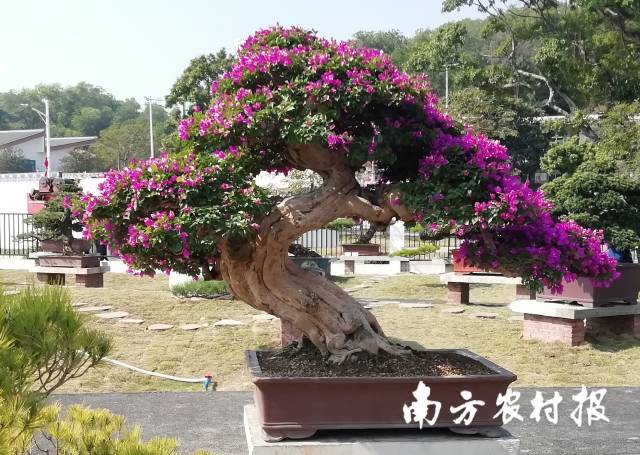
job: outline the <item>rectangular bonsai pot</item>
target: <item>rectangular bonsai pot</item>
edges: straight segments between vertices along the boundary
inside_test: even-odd
[[[468,265],[465,264],[463,259],[459,257],[457,253],[459,251],[456,249],[451,252],[452,256],[453,272],[457,274],[470,274],[474,273],[483,274],[488,274],[490,273],[495,274],[498,272],[492,272],[491,270],[483,269]]]
[[[100,267],[100,256],[96,255],[81,255],[69,256],[53,254],[51,255],[42,255],[38,257],[38,265],[45,267],[72,267],[83,268]]]
[[[417,422],[405,423],[402,406],[411,404],[416,400],[412,392],[416,390],[420,381],[431,388],[430,399],[442,402],[440,414],[433,427],[464,427],[463,423],[458,424],[452,421],[460,414],[450,412],[450,406],[457,406],[466,401],[459,395],[464,389],[472,392],[472,400],[483,400],[486,404],[479,408],[470,426],[476,427],[497,427],[502,425],[502,419],[493,417],[499,409],[496,404],[497,394],[504,394],[510,384],[517,379],[516,375],[482,357],[464,349],[441,349],[432,351],[462,355],[481,363],[494,374],[482,375],[426,377],[268,377],[263,374],[255,351],[246,351],[246,360],[255,388],[254,397],[259,423],[266,434],[272,438],[302,438],[312,436],[317,430],[330,429],[357,429],[408,428],[419,427]]]
[[[40,249],[45,252],[59,253],[63,253],[63,244],[62,240],[42,240],[40,243]],[[84,252],[82,253],[86,253],[91,252],[92,242],[88,240],[78,239],[74,238],[72,241],[72,246],[74,250]]]
[[[606,305],[623,303],[630,304],[637,304],[640,290],[640,264],[619,263],[617,269],[621,275],[607,288],[602,288],[594,287],[588,278],[580,278],[570,283],[563,281],[563,292],[560,294],[552,294],[550,289],[545,287],[542,293],[538,295],[538,300],[562,300],[571,303],[577,303],[586,307],[597,307]]]
[[[352,253],[356,253],[361,256],[375,256],[380,255],[380,244],[370,243],[368,244],[342,244],[343,254]]]

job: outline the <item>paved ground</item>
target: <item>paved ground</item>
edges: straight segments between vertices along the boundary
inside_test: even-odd
[[[251,393],[247,392],[167,393],[149,393],[58,395],[53,398],[65,405],[76,403],[105,408],[126,416],[131,423],[138,423],[143,426],[145,438],[160,435],[177,437],[182,441],[182,453],[191,453],[198,448],[212,451],[217,455],[247,454],[247,450],[242,423],[242,409],[244,404],[252,401]],[[559,408],[559,421],[557,425],[547,423],[543,414],[541,423],[537,423],[528,416],[532,409],[530,402],[535,393],[535,389],[517,389],[522,392],[520,413],[524,416],[524,423],[509,424],[505,427],[521,440],[521,453],[533,455],[561,454],[574,455],[640,455],[640,388],[610,388],[602,403],[611,422],[594,422],[590,428],[584,423],[581,429],[568,417],[577,404],[570,399],[579,390],[570,388],[540,389],[547,400],[557,389],[564,399]]]

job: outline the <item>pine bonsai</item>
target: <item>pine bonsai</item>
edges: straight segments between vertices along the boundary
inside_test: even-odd
[[[69,205],[71,198],[77,198],[83,191],[76,180],[70,179],[57,179],[49,178],[48,182],[54,195],[52,199],[47,200],[43,209],[26,220],[26,222],[32,224],[34,231],[20,236],[20,238],[34,238],[41,242],[47,240],[61,241],[64,255],[83,252],[73,243],[73,232],[82,232],[83,226],[77,216],[73,216]],[[39,194],[38,189],[33,192]]]
[[[323,227],[336,218],[356,217],[382,227],[397,219],[452,233],[464,240],[459,251],[466,261],[481,268],[499,269],[523,278],[524,283],[536,288],[546,285],[559,290],[562,278],[589,277],[598,285],[606,286],[616,277],[615,262],[601,252],[602,235],[569,221],[557,222],[551,217],[551,204],[515,176],[505,147],[462,126],[438,110],[437,100],[425,78],[405,75],[380,51],[324,39],[299,28],[275,27],[257,32],[242,45],[230,70],[211,84],[211,105],[199,107],[178,125],[182,148],[151,161],[135,163],[121,171],[110,171],[97,196],[86,195],[75,210],[86,224],[85,235],[109,244],[137,274],[153,274],[156,269],[198,274],[203,263],[226,281],[231,292],[250,305],[275,315],[299,328],[322,353],[339,362],[358,351],[400,353],[405,351],[387,339],[375,316],[339,287],[296,266],[288,257],[288,246],[304,232]],[[262,170],[283,171],[311,169],[323,178],[323,185],[305,194],[278,199],[254,183],[254,177]],[[368,161],[374,161],[380,177],[376,184],[362,188],[354,176]]]

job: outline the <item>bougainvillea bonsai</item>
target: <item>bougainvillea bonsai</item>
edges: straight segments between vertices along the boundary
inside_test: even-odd
[[[426,79],[401,73],[381,51],[323,39],[304,29],[274,27],[256,33],[241,46],[232,68],[211,86],[211,105],[197,107],[194,114],[179,123],[181,149],[146,162],[133,163],[124,170],[109,172],[98,196],[86,195],[75,209],[86,225],[85,234],[108,244],[136,273],[151,274],[157,269],[199,274],[204,264],[212,275],[221,275],[235,295],[257,309],[269,312],[297,326],[322,353],[339,362],[358,351],[400,353],[403,349],[388,341],[373,314],[337,286],[294,265],[287,253],[289,245],[305,231],[319,228],[339,217],[359,217],[381,226],[395,219],[425,224],[442,233],[443,229],[465,240],[459,251],[470,264],[518,275],[532,287],[550,286],[558,288],[563,278],[588,277],[603,287],[615,279],[615,262],[601,252],[601,234],[568,221],[556,222],[551,218],[551,204],[515,176],[505,147],[458,124],[437,109],[437,100]],[[254,177],[262,170],[286,172],[291,169],[311,169],[323,177],[323,185],[305,194],[278,199],[254,184]],[[377,184],[361,188],[354,175],[368,161],[374,161],[381,174]]]

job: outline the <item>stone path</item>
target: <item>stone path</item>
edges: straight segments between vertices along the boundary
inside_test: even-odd
[[[115,319],[124,318],[130,315],[129,314],[129,313],[125,311],[113,311],[115,312],[110,312],[95,314],[96,317],[104,319]]]
[[[166,324],[161,323],[157,324],[148,325],[147,330],[154,331],[163,331],[168,330],[174,327],[172,324]]]
[[[78,312],[101,312],[105,311],[110,310],[114,307],[111,306],[106,305],[102,306],[82,306],[78,308],[77,309]]]
[[[478,312],[474,313],[470,313],[470,317],[473,317],[483,319],[493,319],[497,318],[498,314],[497,313],[483,312]]]
[[[246,325],[246,324],[240,321],[235,320],[231,319],[223,319],[214,323],[213,326],[237,326]]]
[[[460,314],[465,312],[465,308],[459,307],[455,307],[453,308],[445,308],[441,310],[442,313],[453,314]]]

